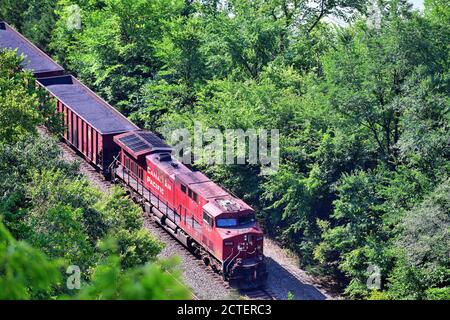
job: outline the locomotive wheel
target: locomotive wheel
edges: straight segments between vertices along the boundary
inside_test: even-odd
[[[213,271],[219,273],[220,275],[220,271],[218,267],[214,262],[213,264],[212,262],[211,267]]]
[[[205,265],[205,266],[209,266],[210,264],[210,260],[208,256],[203,256],[202,260]]]

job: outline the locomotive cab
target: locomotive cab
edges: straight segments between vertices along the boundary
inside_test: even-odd
[[[263,251],[263,233],[256,219],[254,210],[242,201],[230,196],[226,198],[215,199],[206,205],[204,209],[209,210],[215,213],[214,221],[215,231],[222,244],[221,261],[223,261],[222,269],[225,280],[229,281],[230,285],[241,288],[253,288],[263,286],[267,278],[267,272],[265,266]]]

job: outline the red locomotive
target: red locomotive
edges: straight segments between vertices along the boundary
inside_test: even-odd
[[[267,277],[264,261],[263,248],[263,233],[256,220],[254,210],[241,200],[237,198],[213,182],[200,172],[193,171],[172,157],[172,149],[153,133],[141,130],[98,96],[71,75],[63,75],[64,70],[40,50],[4,22],[0,22],[0,48],[8,48],[17,49],[18,54],[26,54],[24,68],[32,71],[36,76],[38,85],[45,89],[55,102],[57,112],[62,114],[65,130],[62,139],[107,177],[125,185],[132,195],[133,199],[142,205],[146,213],[201,259],[205,264],[221,274],[226,281],[241,288],[257,287],[263,285]]]
[[[145,211],[182,243],[202,259],[205,264],[221,274],[230,284],[242,287],[263,285],[267,276],[264,263],[263,248],[263,233],[256,220],[254,210],[241,200],[235,197],[213,182],[200,172],[194,172],[172,157],[171,148],[153,133],[144,131],[134,131],[115,136],[114,142],[121,147],[120,156],[113,171],[116,179],[120,180],[129,188],[136,200],[143,204]]]

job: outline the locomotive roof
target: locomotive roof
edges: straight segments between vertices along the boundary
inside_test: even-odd
[[[190,172],[189,168],[188,168],[183,164],[175,159],[171,158],[171,161],[160,161],[160,154],[157,153],[147,154],[146,159],[147,159],[153,163],[161,170],[167,175],[172,177],[173,180],[176,173],[177,175]]]
[[[209,180],[202,183],[195,184],[191,184],[189,185],[192,190],[200,195],[205,199],[207,199],[224,196],[228,195],[228,193],[218,185],[212,181],[208,179]]]
[[[64,71],[65,70],[43,52],[18,32],[14,29],[4,22],[0,22],[0,48],[17,50],[18,55],[23,54],[26,56],[22,64],[23,68],[31,71],[35,73]]]
[[[140,129],[110,105],[72,76],[60,76],[42,79],[37,80],[52,94],[101,134],[110,134],[137,130]]]
[[[251,207],[243,201],[233,196],[227,191],[217,184],[212,181],[204,174],[198,171],[192,171],[186,166],[174,159],[170,161],[159,161],[160,154],[154,153],[146,156],[146,158],[155,164],[161,170],[166,174],[188,186],[192,191],[196,192],[198,196],[208,201],[208,202],[204,207],[208,213],[215,217],[227,213],[240,215],[241,214],[246,214],[253,211]]]
[[[120,146],[125,149],[137,159],[141,156],[151,153],[157,153],[155,152],[166,153],[171,153],[173,149],[169,146],[160,138],[155,134],[149,131],[132,131],[114,137],[114,141]]]
[[[177,175],[177,179],[186,184],[189,185],[197,183],[207,182],[211,180],[208,177],[202,173],[198,171],[191,171]]]
[[[202,173],[197,171],[195,172],[188,172],[177,175],[177,179],[186,184],[191,190],[195,192],[201,197],[209,201],[204,207],[211,215],[216,216],[226,213],[247,213],[254,210],[243,201],[233,196],[219,185],[212,181]]]

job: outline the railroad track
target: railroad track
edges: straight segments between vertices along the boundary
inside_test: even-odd
[[[241,294],[245,297],[246,297],[252,300],[277,300],[277,297],[267,289],[256,289],[254,290],[241,290]]]
[[[203,261],[187,250],[185,246],[184,246],[176,239],[172,236],[163,228],[149,216],[144,214],[144,219],[146,222],[146,228],[151,230],[150,225],[161,230],[160,236],[162,235],[163,242],[171,242],[176,245],[176,247],[188,253],[187,256],[190,261],[201,267],[205,271],[212,276],[217,283],[223,286],[228,289],[232,289],[229,284],[224,281],[220,275],[215,272],[210,268],[204,265]]]

